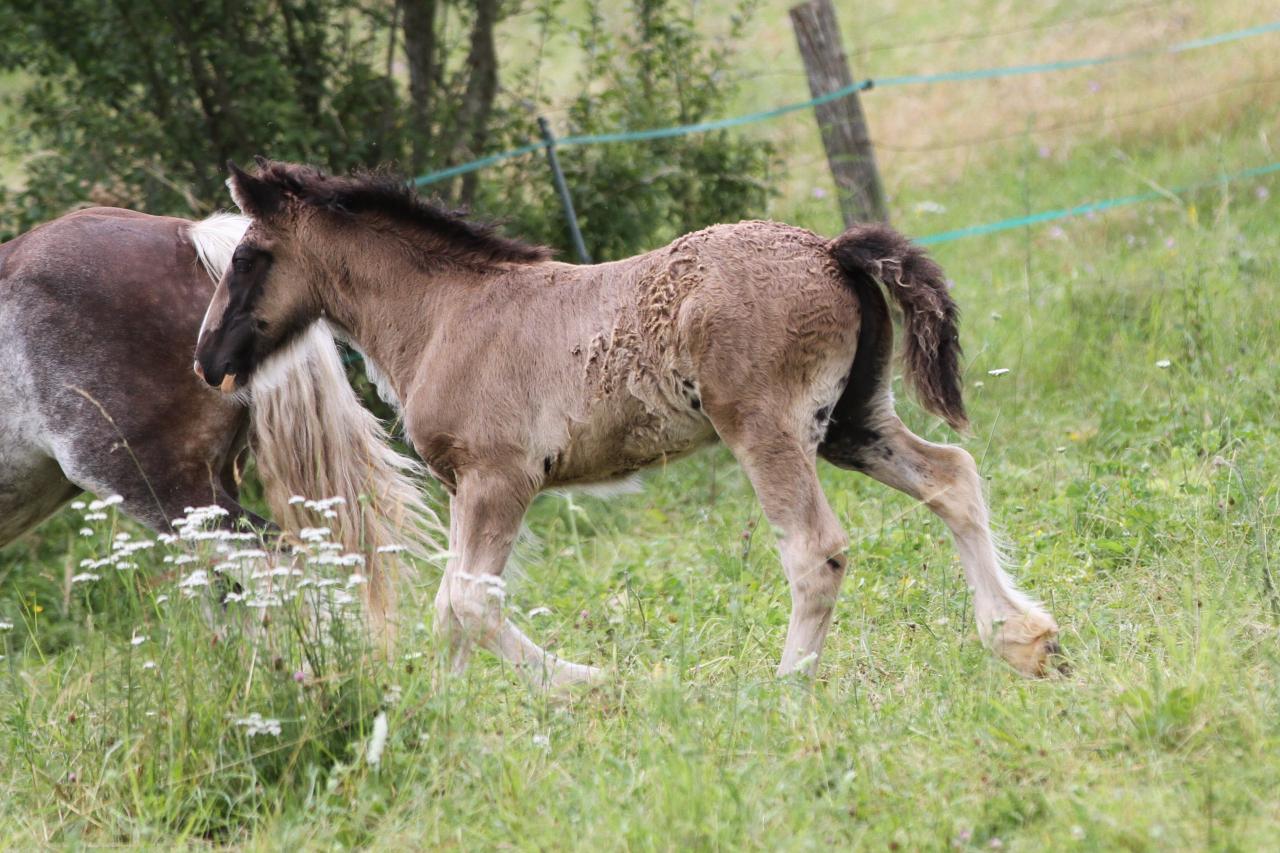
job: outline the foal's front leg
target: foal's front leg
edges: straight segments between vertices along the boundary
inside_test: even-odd
[[[459,477],[457,492],[451,503],[451,551],[454,555],[449,561],[436,599],[437,628],[447,635],[453,647],[455,670],[465,667],[472,646],[477,643],[517,667],[524,676],[537,686],[550,687],[592,679],[599,674],[598,669],[561,660],[535,644],[507,619],[503,610],[505,591],[502,575],[533,491],[519,474],[468,472]]]

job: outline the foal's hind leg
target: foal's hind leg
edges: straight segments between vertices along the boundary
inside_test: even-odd
[[[792,608],[784,651],[777,671],[781,675],[800,669],[814,673],[831,623],[838,592],[846,572],[848,539],[821,490],[815,467],[815,443],[796,434],[806,432],[788,416],[783,404],[769,413],[743,417],[741,413],[707,413],[747,474],[768,519],[778,532],[781,561],[792,592]]]
[[[858,470],[925,503],[952,531],[968,584],[973,590],[978,631],[982,641],[1023,675],[1044,675],[1050,657],[1059,653],[1056,622],[1049,613],[1017,589],[1001,567],[993,541],[978,471],[972,456],[962,448],[925,441],[909,431],[885,401],[878,416],[870,419],[857,444],[838,447],[823,446],[823,456],[834,464]]]
[[[551,687],[594,679],[599,673],[598,669],[561,660],[536,645],[507,619],[502,608],[505,591],[502,576],[532,492],[519,476],[470,472],[459,477],[457,492],[451,503],[451,551],[454,555],[449,561],[436,599],[437,627],[448,638],[453,650],[455,670],[465,667],[472,645],[478,643],[516,667],[527,679],[538,686]]]

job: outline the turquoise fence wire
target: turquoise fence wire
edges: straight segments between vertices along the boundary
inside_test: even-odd
[[[569,136],[555,140],[558,147],[661,139],[722,129],[769,120],[792,112],[808,109],[872,88],[991,79],[1099,66],[1151,56],[1180,53],[1260,36],[1280,31],[1280,20],[1252,27],[1191,40],[1164,47],[1088,58],[1080,58],[1044,63],[915,75],[906,75],[865,79],[812,99],[758,112],[718,120],[647,130]],[[414,178],[413,185],[424,186],[491,166],[544,148],[546,143],[540,141]]]
[[[1074,207],[1045,211],[928,235],[914,239],[918,243],[924,245],[937,244],[1019,228],[1051,221],[1065,219],[1125,206],[1164,199],[1171,195],[1181,195],[1233,182],[1280,172],[1280,162],[1252,168],[1231,174],[1221,175],[1217,178],[1165,191],[1136,194],[1081,204]]]

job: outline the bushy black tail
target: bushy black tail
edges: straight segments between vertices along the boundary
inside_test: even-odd
[[[829,251],[857,291],[856,279],[866,276],[879,280],[903,312],[905,330],[903,352],[906,374],[925,408],[943,418],[957,430],[968,425],[961,392],[960,364],[961,352],[957,331],[958,309],[948,292],[942,270],[924,251],[895,230],[883,224],[860,224],[852,227],[829,244]]]

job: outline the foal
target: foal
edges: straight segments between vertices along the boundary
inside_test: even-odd
[[[959,428],[966,422],[960,391],[956,313],[937,264],[886,225],[857,226],[834,240],[770,221],[714,226],[649,253],[613,263],[579,267],[549,260],[547,250],[515,242],[425,203],[396,181],[378,177],[327,177],[307,167],[262,161],[256,178],[232,166],[232,194],[253,221],[218,287],[201,332],[197,354],[206,382],[229,392],[246,383],[288,342],[322,319],[361,350],[385,392],[402,405],[406,432],[419,454],[451,493],[450,558],[436,600],[437,626],[447,634],[459,668],[477,643],[550,685],[592,678],[597,670],[546,654],[503,616],[500,579],[527,507],[541,489],[610,481],[722,439],[744,467],[779,540],[794,603],[779,673],[816,667],[846,567],[848,540],[819,487],[815,457],[867,474],[926,503],[952,530],[975,602],[980,638],[1022,674],[1041,675],[1057,649],[1055,620],[1014,587],[997,562],[976,466],[964,449],[925,442],[907,430],[894,412],[890,390],[891,323],[880,281],[905,314],[905,369],[926,407]]]

